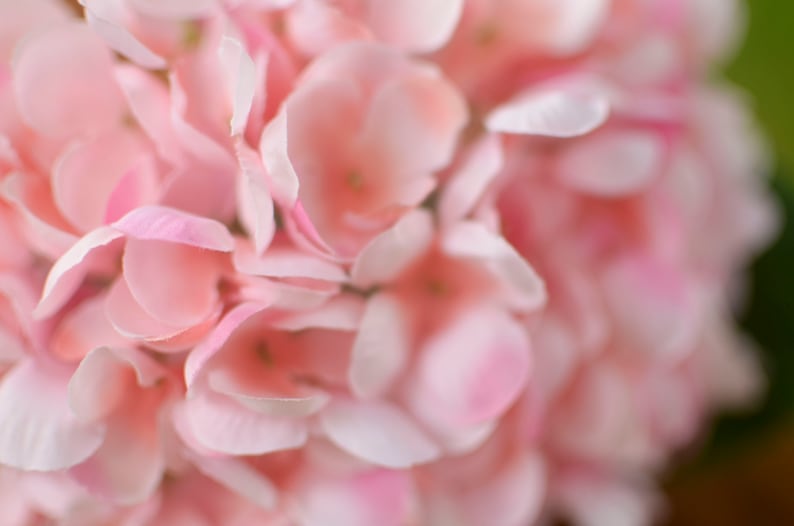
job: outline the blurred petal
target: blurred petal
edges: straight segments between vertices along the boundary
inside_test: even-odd
[[[377,36],[392,45],[408,51],[424,53],[435,51],[442,47],[451,37],[461,16],[464,5],[464,0],[402,0],[398,2],[391,0],[371,0],[369,4],[368,21]]]
[[[342,401],[338,400],[331,403],[320,415],[321,425],[328,438],[338,446],[352,455],[377,465],[394,468],[405,468],[434,460],[440,453],[439,449],[409,417],[395,407],[375,402]]]
[[[381,395],[388,390],[403,370],[409,357],[411,339],[403,308],[397,300],[381,292],[368,301],[360,327],[353,345],[349,373],[349,380],[352,391],[360,398],[371,398]]]
[[[100,447],[104,434],[104,426],[79,421],[69,407],[67,394],[68,374],[46,370],[34,361],[26,361],[7,373],[0,384],[0,420],[3,424],[0,428],[0,463],[19,469],[39,471],[54,471],[70,467],[86,459]]]

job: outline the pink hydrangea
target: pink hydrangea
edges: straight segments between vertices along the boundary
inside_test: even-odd
[[[776,225],[775,208],[764,181],[766,155],[740,96],[710,79],[710,68],[729,52],[741,21],[740,4],[731,0],[153,0],[0,0],[0,520],[7,526],[62,525],[523,526],[562,516],[581,526],[647,525],[661,506],[653,481],[675,452],[696,440],[714,411],[754,401],[763,384],[754,350],[736,330],[731,315],[733,293],[749,258],[770,240]]]

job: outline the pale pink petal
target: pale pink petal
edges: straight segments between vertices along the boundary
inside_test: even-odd
[[[522,310],[534,310],[545,304],[547,297],[545,284],[526,260],[500,236],[493,233],[480,223],[472,221],[465,221],[456,224],[444,233],[441,241],[444,252],[452,256],[475,259],[483,262],[504,285],[504,295],[514,308]]]
[[[488,130],[494,132],[567,138],[586,134],[602,125],[609,115],[610,107],[608,100],[604,96],[596,95],[579,94],[559,89],[544,89],[546,90],[531,91],[497,107],[488,114],[485,123]]]
[[[27,34],[39,27],[43,27],[68,20],[69,14],[65,5],[49,0],[28,0],[21,3],[15,0],[1,0],[0,5],[0,63],[10,63],[15,45]]]
[[[148,240],[128,239],[122,261],[124,278],[132,295],[144,310],[157,320],[178,327],[189,327],[197,325],[209,317],[214,311],[219,298],[218,288],[219,268],[215,253],[203,252],[195,247]]]
[[[125,26],[126,17],[124,0],[79,0],[84,7],[86,20],[91,28],[104,39],[108,46],[142,67],[150,69],[163,69],[168,65],[165,60],[135,37]]]
[[[552,0],[559,13],[555,20],[553,29],[548,32],[547,44],[556,52],[563,54],[575,53],[581,50],[591,42],[602,27],[609,13],[611,0]]]
[[[157,393],[138,393],[134,400],[130,400],[108,421],[107,430],[103,444],[87,461],[72,468],[69,473],[79,482],[93,493],[122,505],[137,504],[147,499],[157,490],[166,467],[166,460],[160,434],[158,412],[159,398]]]
[[[60,371],[50,371],[33,361],[26,361],[7,373],[0,384],[0,420],[3,424],[0,428],[0,462],[8,466],[26,470],[51,471],[67,468],[85,460],[100,447],[104,434],[103,426],[79,421],[69,408],[67,393],[68,374]]]
[[[121,233],[109,227],[101,227],[84,236],[59,258],[51,268],[44,285],[41,299],[34,311],[34,316],[44,318],[52,315],[66,303],[77,289],[87,274],[86,262],[92,253],[110,245],[113,241],[122,237]]]
[[[141,13],[147,15],[157,18],[161,18],[181,20],[204,17],[217,13],[220,8],[219,0],[169,0],[165,1],[159,0],[127,0],[132,7]]]
[[[342,331],[354,331],[358,329],[361,323],[365,305],[365,301],[360,295],[341,293],[317,308],[304,311],[299,311],[284,318],[273,320],[272,326],[283,330],[296,331],[313,328],[318,328]]]
[[[468,119],[468,112],[462,95],[435,70],[429,68],[418,74],[400,76],[384,84],[376,93],[372,101],[362,130],[361,147],[373,163],[395,163],[389,168],[384,168],[388,172],[395,172],[407,180],[438,169],[450,163],[459,134]],[[362,170],[370,169],[379,172],[384,170],[383,166],[364,166]]]
[[[466,492],[462,502],[468,522],[472,526],[521,526],[535,523],[544,504],[546,489],[546,468],[542,457],[538,454],[525,454],[513,460],[492,479],[479,482],[475,491]]]
[[[342,449],[357,457],[377,465],[393,468],[406,468],[431,461],[439,456],[440,450],[408,416],[396,407],[376,402],[363,402],[338,400],[331,403],[320,415],[321,426],[329,439]]]
[[[452,35],[463,11],[464,0],[402,0],[398,2],[391,0],[371,0],[368,4],[367,20],[377,36],[388,43],[407,51],[425,53],[435,51],[445,45]]]
[[[17,51],[13,78],[20,114],[35,129],[44,135],[62,138],[67,136],[95,132],[120,122],[124,106],[122,94],[112,75],[112,57],[102,40],[85,25],[75,24],[64,24],[25,40]]]
[[[236,306],[227,313],[208,336],[198,345],[192,351],[188,356],[184,366],[185,382],[188,388],[192,387],[207,362],[219,351],[234,332],[246,321],[266,308],[266,305],[250,302]]]
[[[166,86],[152,75],[140,69],[129,66],[118,66],[115,71],[116,78],[126,98],[129,108],[137,123],[151,139],[159,154],[165,159],[176,165],[181,164],[183,157],[183,153],[170,122],[171,105],[169,92]]]
[[[474,208],[479,200],[483,197],[488,186],[496,177],[504,165],[504,155],[500,141],[497,136],[490,134],[475,143],[460,166],[453,174],[447,182],[440,196],[438,206],[438,214],[443,225],[450,225],[465,218]]]
[[[307,436],[306,422],[298,419],[272,417],[252,411],[232,400],[217,394],[203,393],[184,401],[186,416],[196,440],[203,446],[214,451],[235,455],[259,455],[281,450],[292,449],[302,446],[306,442]]]
[[[208,387],[215,392],[229,397],[244,407],[254,412],[273,417],[282,417],[295,418],[306,417],[316,413],[328,402],[329,397],[323,393],[316,392],[302,396],[264,396],[257,392],[253,392],[245,386],[240,384],[233,376],[222,369],[208,373]]]
[[[388,390],[404,369],[409,358],[411,338],[403,307],[398,300],[384,293],[374,296],[368,301],[359,330],[354,341],[348,375],[352,391],[360,398],[371,398],[381,395]]]
[[[68,225],[62,219],[55,224],[48,222],[48,218],[44,218],[37,214],[38,210],[31,206],[31,199],[35,200],[38,196],[29,194],[36,192],[27,187],[28,178],[23,173],[17,172],[8,175],[0,186],[0,194],[8,203],[12,204],[23,220],[24,225],[22,229],[30,246],[36,251],[53,259],[57,259],[78,241],[78,237],[68,231]]]
[[[93,140],[75,145],[64,152],[55,163],[52,178],[53,198],[66,219],[82,231],[88,231],[101,225],[106,214],[107,206],[114,189],[127,172],[144,152],[145,145],[137,135],[122,129],[113,133],[105,134]]]
[[[114,228],[130,237],[140,240],[151,240],[164,241],[216,251],[225,252],[231,252],[234,247],[234,240],[232,236],[224,225],[214,220],[165,207],[157,206],[144,206],[132,211],[114,223]]]
[[[337,480],[324,480],[319,477],[309,482],[299,490],[297,496],[298,506],[299,526],[399,526],[405,524],[411,510],[412,491],[409,477],[405,472],[382,470],[374,470],[355,475],[349,479]]]
[[[558,164],[559,176],[570,186],[581,191],[607,197],[621,196],[637,192],[646,186],[660,172],[660,168],[663,164],[664,146],[662,139],[652,132],[628,131],[611,131],[585,138],[573,145],[561,155]]]
[[[416,385],[412,387],[412,402],[429,406],[438,420],[456,426],[478,424],[500,416],[516,399],[525,385],[531,370],[530,344],[524,328],[507,314],[495,309],[480,308],[463,314],[449,326],[442,328],[425,343],[420,351],[416,372]]]
[[[260,159],[257,154],[244,144],[240,144],[237,148],[237,155],[241,171],[237,179],[237,194],[238,216],[242,224],[253,238],[256,253],[261,255],[270,244],[276,231],[273,200],[266,183],[266,175]]]
[[[352,40],[370,40],[371,36],[369,29],[357,20],[345,14],[337,7],[323,0],[303,0],[287,12],[286,16],[287,30],[290,40],[302,53],[312,56],[318,55],[335,45]]]
[[[260,257],[246,244],[239,243],[233,255],[234,267],[240,272],[248,275],[272,278],[306,278],[337,283],[342,283],[348,280],[347,275],[340,265],[307,252],[302,251],[283,243],[271,245]]]
[[[108,347],[99,347],[90,352],[81,362],[70,380],[68,390],[69,406],[76,415],[85,421],[98,420],[105,417],[117,407],[134,386],[151,387],[166,375],[166,370],[148,355],[135,349],[123,348],[112,349]]]
[[[126,341],[113,327],[107,317],[105,310],[105,297],[101,295],[96,297],[87,299],[72,309],[59,323],[52,336],[50,347],[52,353],[61,359],[68,361],[75,361],[81,359],[94,349],[101,346],[120,347],[125,345]]]
[[[619,332],[616,336],[629,346],[629,351],[641,353],[656,353],[660,356],[681,356],[681,352],[686,352],[698,332],[699,318],[694,285],[676,268],[647,256],[636,255],[615,261],[608,269],[604,278],[604,294],[606,305]]]
[[[292,208],[297,200],[300,183],[289,156],[288,135],[288,111],[281,111],[267,126],[264,130],[259,143],[259,151],[270,178],[274,197],[277,201],[288,209]]]
[[[368,288],[374,285],[388,282],[398,277],[400,273],[420,258],[429,248],[433,240],[434,231],[433,218],[428,210],[418,209],[410,212],[404,216],[393,226],[372,240],[359,254],[355,261],[351,270],[352,281],[355,286],[362,288]]]
[[[279,495],[277,487],[261,473],[239,458],[200,456],[196,455],[193,459],[193,463],[201,472],[239,495],[243,496],[260,507],[267,509],[274,509],[277,504]]]
[[[226,74],[226,79],[230,92],[232,103],[232,115],[230,123],[230,131],[232,135],[238,135],[244,131],[252,105],[256,88],[256,66],[239,40],[224,35],[221,41],[218,51],[221,63]]]

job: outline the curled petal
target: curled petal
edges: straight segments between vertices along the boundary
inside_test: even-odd
[[[483,224],[473,221],[465,221],[457,224],[445,232],[442,239],[442,247],[447,254],[454,256],[481,260],[504,285],[504,293],[509,302],[514,308],[522,310],[531,310],[539,308],[546,302],[547,296],[545,284],[525,259],[501,237],[491,232]]]
[[[131,211],[112,225],[115,229],[134,239],[164,241],[210,250],[222,252],[231,252],[234,247],[234,240],[232,236],[224,225],[216,221],[170,208],[159,206],[144,206]]]
[[[338,446],[351,454],[374,464],[392,468],[405,468],[431,461],[439,456],[440,450],[411,419],[395,407],[377,402],[339,401],[332,402],[320,415],[321,425],[328,438]]]
[[[96,251],[111,244],[114,240],[122,238],[122,234],[114,229],[107,227],[100,227],[82,238],[57,260],[50,270],[44,285],[41,299],[34,311],[34,316],[44,318],[52,315],[65,304],[76,290],[88,272],[87,263],[89,256]]]
[[[211,450],[232,455],[260,455],[276,451],[296,448],[302,446],[307,438],[306,422],[299,419],[271,417],[248,409],[233,400],[218,394],[203,393],[184,401],[184,410],[195,439],[203,446]]]
[[[371,241],[359,254],[354,263],[351,271],[353,284],[359,287],[367,288],[377,284],[385,283],[395,278],[405,269],[413,263],[427,251],[433,240],[434,229],[431,214],[426,210],[418,209],[410,212],[404,216],[393,226]]]
[[[561,90],[545,90],[541,91],[532,91],[497,107],[488,114],[485,123],[488,130],[494,132],[567,138],[586,134],[602,125],[608,117],[610,108],[608,100],[604,96],[572,93]]]

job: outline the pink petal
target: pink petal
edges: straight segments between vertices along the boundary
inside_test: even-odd
[[[371,36],[369,29],[357,20],[345,14],[337,7],[322,0],[305,0],[298,3],[286,13],[287,33],[291,43],[304,54],[312,56],[318,55],[335,45],[348,41],[357,40],[370,40]]]
[[[230,131],[232,135],[238,135],[244,131],[252,105],[256,88],[256,66],[239,40],[224,35],[221,41],[218,52],[226,77],[232,102],[232,117],[230,123]]]
[[[277,487],[267,478],[240,458],[197,456],[193,457],[193,463],[201,472],[237,494],[243,496],[263,509],[274,509],[277,504],[279,495]]]
[[[24,41],[18,50],[17,58],[14,63],[14,86],[20,113],[31,126],[44,135],[61,138],[73,135],[88,134],[120,123],[124,107],[122,95],[112,76],[112,56],[100,38],[84,25],[70,23],[51,28]]]
[[[159,394],[155,392],[138,393],[134,400],[130,400],[108,421],[107,430],[103,444],[87,461],[72,468],[69,473],[93,494],[103,497],[121,505],[128,505],[143,502],[155,493],[159,486],[166,467],[166,460],[159,428]]]
[[[546,468],[542,457],[538,454],[525,454],[507,464],[497,476],[490,480],[481,481],[475,491],[467,492],[462,503],[467,518],[472,526],[517,526],[535,523],[541,511],[546,493]]]
[[[449,326],[442,329],[430,338],[421,349],[416,372],[417,378],[411,398],[417,403],[432,407],[437,419],[442,422],[448,422],[454,426],[478,424],[500,416],[516,399],[525,385],[531,369],[530,345],[524,328],[505,313],[494,309],[481,308],[462,315]]]
[[[491,232],[483,224],[473,221],[464,221],[453,226],[444,233],[441,241],[444,252],[452,256],[480,260],[504,285],[504,295],[513,307],[520,310],[534,310],[544,305],[547,298],[545,284],[525,259],[508,243],[502,237]]]
[[[207,362],[220,350],[235,331],[246,321],[266,308],[266,305],[250,302],[236,306],[227,313],[208,336],[198,345],[192,351],[188,356],[184,366],[185,382],[188,388],[192,387]]]
[[[116,408],[135,386],[151,387],[166,375],[165,369],[145,353],[134,349],[99,347],[90,352],[82,361],[72,376],[68,386],[69,404],[73,412],[83,420],[94,421],[105,417]]]
[[[693,288],[682,271],[650,257],[638,255],[623,258],[610,265],[604,278],[604,296],[617,332],[616,337],[625,343],[631,352],[656,353],[660,356],[680,357],[694,341],[700,321]]]
[[[660,171],[663,165],[664,145],[659,137],[654,134],[640,131],[612,131],[601,134],[597,134],[572,145],[560,158],[558,166],[559,174],[563,181],[575,189],[600,196],[612,197],[636,193],[645,187]]]
[[[29,245],[36,251],[53,259],[60,258],[79,238],[68,231],[68,225],[60,217],[52,224],[49,217],[43,217],[35,205],[45,200],[49,201],[49,195],[42,196],[38,193],[37,188],[31,188],[30,179],[20,172],[8,174],[0,187],[0,195],[13,206],[23,221],[22,229]],[[48,201],[47,207],[53,206]]]
[[[0,63],[7,64],[11,62],[14,48],[24,36],[39,28],[49,26],[69,19],[69,14],[65,5],[47,0],[30,0],[20,3],[13,0],[2,0],[0,4]]]
[[[381,470],[375,470],[355,475],[348,479],[338,480],[324,480],[319,477],[311,481],[299,490],[297,497],[301,526],[398,526],[406,524],[411,508],[411,488],[409,476],[404,472]]]
[[[401,76],[384,84],[376,93],[371,103],[362,132],[361,147],[375,164],[392,163],[388,171],[394,171],[408,180],[441,168],[450,162],[460,133],[468,118],[468,112],[462,95],[436,71],[428,68],[419,74]],[[377,173],[384,171],[384,166],[363,167]]]
[[[123,130],[113,133],[105,134],[93,140],[72,146],[57,160],[52,177],[53,197],[60,210],[72,224],[82,231],[87,231],[102,225],[108,202],[115,187],[144,151],[145,146],[137,135]]]
[[[326,329],[340,331],[354,331],[358,329],[361,323],[364,310],[364,300],[360,295],[341,293],[326,302],[317,308],[304,311],[300,311],[281,319],[273,320],[272,326],[283,330],[294,331],[299,331],[312,328]]]
[[[432,216],[427,210],[419,209],[410,212],[404,216],[393,226],[375,238],[360,252],[353,265],[351,272],[353,285],[362,288],[368,288],[374,285],[386,283],[394,279],[428,250],[433,240],[434,228]]]
[[[270,244],[276,232],[276,226],[274,212],[274,203],[266,183],[266,175],[261,161],[256,153],[243,143],[238,146],[237,153],[241,171],[237,179],[237,199],[238,217],[248,233],[253,236],[254,246],[257,254],[261,255]]]
[[[44,318],[52,315],[66,303],[78,288],[88,272],[87,266],[91,255],[98,250],[108,246],[115,240],[121,238],[122,234],[110,227],[101,227],[84,236],[56,261],[51,268],[44,285],[41,299],[34,311],[34,315],[38,318]]]
[[[157,241],[130,239],[126,245],[122,261],[124,277],[131,293],[142,309],[161,322],[178,327],[189,327],[197,325],[210,316],[214,310],[219,298],[218,288],[219,268],[216,254],[187,246]]]
[[[282,110],[268,125],[264,130],[260,140],[259,147],[260,154],[271,180],[274,197],[277,201],[288,209],[292,208],[297,200],[299,187],[299,180],[289,156],[288,141],[288,119],[287,112]]]
[[[86,20],[93,31],[104,39],[108,46],[142,67],[150,69],[163,69],[168,65],[164,59],[137,39],[125,26],[126,18],[124,0],[79,0],[84,5]]]
[[[67,395],[68,374],[45,370],[43,366],[31,361],[26,361],[7,373],[0,384],[0,420],[3,424],[0,428],[0,462],[8,466],[23,470],[52,471],[70,467],[86,459],[100,447],[104,434],[103,426],[79,421],[69,408]]]
[[[434,460],[440,453],[439,448],[400,410],[395,407],[375,402],[339,401],[333,401],[321,414],[320,419],[323,430],[330,440],[342,449],[359,458],[377,465],[393,468],[405,468]]]
[[[205,393],[186,399],[184,408],[188,422],[196,439],[202,446],[215,451],[232,455],[260,455],[272,452],[300,447],[306,442],[307,436],[306,423],[302,420],[271,417],[245,408],[234,401],[217,394]]]
[[[556,53],[566,54],[579,52],[592,41],[602,27],[610,11],[610,0],[563,0],[554,3],[559,12],[556,18],[553,29],[549,32],[550,38],[548,42]]]
[[[114,228],[135,239],[165,241],[211,250],[223,252],[231,252],[234,247],[234,240],[232,236],[224,225],[216,221],[170,208],[158,206],[143,206],[132,211],[113,224]]]
[[[161,18],[181,20],[205,17],[217,13],[220,7],[218,0],[169,0],[164,2],[160,0],[127,0],[133,8],[143,14],[157,18]]]
[[[209,372],[208,379],[208,387],[215,392],[227,396],[251,411],[277,418],[281,417],[296,418],[305,417],[317,413],[328,401],[328,396],[322,393],[317,392],[303,396],[269,396],[256,392],[252,392],[248,387],[237,382],[233,375],[221,370]]]
[[[378,38],[407,51],[423,53],[436,51],[447,43],[452,35],[463,11],[464,0],[404,0],[397,2],[390,0],[373,0],[369,2],[368,21]]]
[[[459,168],[454,173],[447,182],[440,196],[438,207],[438,211],[442,224],[449,225],[463,219],[473,210],[477,203],[483,196],[490,183],[494,180],[501,170],[504,164],[504,155],[500,141],[497,136],[489,134],[474,144]]]
[[[384,394],[392,385],[404,369],[410,353],[411,337],[403,308],[399,301],[384,293],[373,296],[368,302],[360,327],[353,345],[348,375],[352,391],[360,398],[372,398]]]
[[[282,243],[271,245],[260,257],[246,245],[241,243],[234,252],[233,257],[235,268],[240,272],[248,275],[272,278],[306,278],[337,283],[343,283],[349,280],[347,275],[340,265]]]
[[[516,134],[536,135],[565,138],[583,135],[602,125],[608,117],[610,108],[609,103],[604,96],[572,93],[560,90],[547,90],[531,91],[496,108],[489,113],[485,122],[487,129],[493,132]]]
[[[139,68],[119,66],[115,72],[117,80],[126,98],[129,108],[137,123],[151,139],[159,154],[165,159],[176,165],[182,164],[183,153],[176,137],[170,121],[171,104],[169,94],[166,86],[152,75],[145,72]]]
[[[79,361],[91,351],[101,346],[118,347],[124,346],[126,341],[113,327],[106,315],[105,308],[105,297],[101,295],[96,297],[87,299],[69,311],[67,315],[61,320],[52,336],[50,347],[52,354],[66,361]]]

